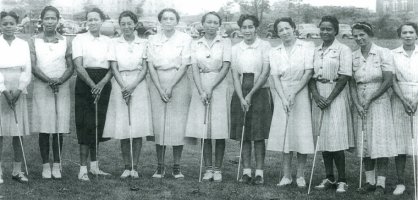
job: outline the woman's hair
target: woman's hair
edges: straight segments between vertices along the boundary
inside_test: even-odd
[[[98,8],[93,8],[89,10],[86,12],[86,20],[88,15],[88,14],[94,12],[98,13],[102,21],[103,21],[107,18],[106,17],[102,10]]]
[[[284,18],[279,18],[275,20],[273,30],[275,34],[278,34],[277,25],[281,22],[285,22],[289,23],[289,24],[294,30],[296,29],[296,25],[294,21],[293,22],[292,18],[288,17],[282,17]]]
[[[217,12],[212,11],[210,12],[209,12],[202,16],[201,21],[202,24],[205,22],[208,15],[212,15],[216,16],[219,20],[219,22],[220,26],[222,24],[222,20],[220,16]]]
[[[327,22],[331,23],[333,27],[336,32],[337,33],[334,35],[338,35],[339,31],[339,22],[336,17],[332,16],[323,16],[319,24],[320,27],[323,22]]]
[[[358,22],[352,25],[352,27],[353,31],[355,29],[362,30],[368,35],[372,37],[374,36],[373,28],[372,25],[366,22]]]
[[[18,23],[19,18],[17,14],[15,12],[11,11],[7,12],[3,11],[0,13],[0,19],[2,19],[8,16],[9,16],[15,19],[17,24],[17,21]]]
[[[60,13],[58,9],[52,6],[46,6],[41,12],[41,19],[44,19],[44,17],[47,11],[51,11],[55,12],[57,19],[60,19]]]
[[[119,18],[118,22],[119,21],[120,24],[122,18],[124,17],[128,17],[136,24],[138,22],[138,18],[137,17],[133,12],[129,11],[124,11],[120,14]]]
[[[257,28],[258,28],[260,23],[259,20],[256,16],[247,14],[242,14],[239,18],[237,22],[238,26],[241,28],[243,24],[244,21],[246,20],[250,20],[252,21],[254,26]]]
[[[401,37],[402,28],[405,26],[410,26],[414,29],[416,34],[418,34],[418,27],[416,23],[412,22],[406,22],[402,24],[401,24],[397,30],[398,37]]]
[[[180,17],[178,13],[175,9],[171,8],[166,8],[164,9],[159,12],[157,18],[158,16],[158,21],[161,22],[162,17],[165,12],[173,12],[171,13],[175,14],[177,22],[181,21],[180,20]]]

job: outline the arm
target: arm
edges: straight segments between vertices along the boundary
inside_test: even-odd
[[[192,64],[192,69],[193,79],[199,94],[203,103],[205,104],[207,100],[207,95],[205,91],[203,89],[200,76],[200,70],[197,64]]]
[[[73,60],[75,67],[75,69],[78,75],[88,86],[92,88],[95,87],[96,84],[94,82],[89,76],[87,72],[83,66],[82,63],[83,63],[83,59],[82,57],[78,57]]]
[[[61,84],[65,82],[70,79],[70,78],[74,73],[74,67],[72,59],[72,43],[67,38],[67,42],[66,59],[66,69],[62,76],[58,79],[59,83],[60,84]]]
[[[117,61],[110,61],[110,64],[112,72],[115,78],[115,79],[119,85],[121,89],[123,89],[127,86],[126,85],[122,78],[120,74],[118,65]]]
[[[32,72],[31,71],[31,60],[29,46],[26,42],[24,48],[21,52],[23,54],[23,58],[21,58],[25,60],[25,65],[24,65],[21,73],[19,78],[18,89],[12,92],[11,92],[13,100],[12,102],[14,106],[16,102],[17,102],[19,98],[21,93],[25,90],[30,83],[31,79]]]
[[[166,96],[164,91],[161,86],[158,75],[155,69],[152,61],[148,61],[148,67],[150,75],[151,78],[160,95],[162,100],[167,103],[168,102],[168,98]]]
[[[411,105],[414,103],[408,101],[403,94],[403,93],[400,87],[396,78],[393,78],[393,84],[392,88],[393,88],[395,94],[398,96],[402,103],[404,107],[405,111],[408,115],[412,115],[415,111],[416,107],[415,108]]]
[[[112,71],[113,70],[109,69],[106,75],[101,79],[99,83],[95,85],[95,87],[91,90],[93,95],[96,96],[100,95],[101,92],[104,86],[110,81],[113,76]]]
[[[45,74],[42,71],[36,64],[37,60],[36,55],[36,51],[34,38],[31,38],[29,41],[29,45],[31,62],[32,72],[35,77],[42,81],[46,83],[50,83],[51,81],[51,79]]]
[[[122,92],[125,99],[126,99],[131,96],[131,95],[139,84],[145,79],[147,72],[147,63],[145,59],[143,59],[142,62],[142,68],[140,72],[137,75],[136,79],[130,84],[128,84]]]
[[[245,98],[248,104],[251,104],[251,99],[253,94],[261,88],[266,82],[268,78],[270,72],[270,68],[269,64],[263,64],[262,71],[259,77],[256,81],[253,87],[250,92],[249,92]]]
[[[282,102],[284,108],[286,112],[289,112],[290,110],[290,106],[285,94],[283,88],[279,75],[272,75],[272,79],[275,87],[275,90],[277,93]]]
[[[240,79],[241,79],[240,74],[233,68],[231,69],[232,75],[234,88],[237,95],[240,100],[242,108],[244,111],[248,111],[249,110],[249,106],[248,102],[244,99],[242,91],[242,87]]]
[[[372,101],[376,100],[378,98],[382,95],[391,87],[393,82],[392,77],[393,79],[393,73],[389,71],[384,71],[382,72],[383,76],[383,82],[378,89],[378,90],[373,93],[370,98],[366,100],[365,104],[363,106],[366,111],[369,107]]]
[[[345,75],[340,75],[335,86],[330,94],[327,99],[328,102],[329,100],[328,104],[332,104],[330,103],[339,95],[346,85],[350,77]]]
[[[357,89],[357,85],[354,78],[350,78],[349,82],[349,86],[350,92],[353,102],[355,106],[358,111],[358,112],[362,119],[363,118],[364,118],[366,113],[365,112],[365,111],[361,105],[358,96]]]
[[[224,61],[222,67],[221,71],[219,73],[216,78],[215,77],[214,83],[210,89],[208,99],[210,99],[212,95],[213,90],[224,80],[229,71],[230,67],[230,62],[226,61]]]

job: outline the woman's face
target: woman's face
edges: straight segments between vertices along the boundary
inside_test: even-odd
[[[164,12],[161,18],[161,21],[160,21],[162,29],[165,30],[173,30],[177,24],[178,24],[176,15],[172,12],[167,11],[165,12]]]
[[[129,17],[125,16],[127,17],[122,17],[119,23],[121,30],[124,35],[132,35],[134,33],[136,25],[134,21]]]
[[[42,23],[45,31],[49,32],[51,31],[55,31],[57,26],[58,22],[57,14],[53,11],[49,10],[45,13],[43,20],[42,18]]]
[[[14,36],[14,34],[17,29],[17,24],[15,18],[14,18],[10,16],[6,16],[1,19],[1,29],[4,35],[7,36]]]
[[[402,40],[404,45],[415,45],[415,43],[417,39],[417,34],[415,30],[412,26],[408,25],[404,25],[403,27],[402,25],[400,37]]]
[[[249,19],[245,19],[242,24],[241,29],[240,29],[243,35],[244,40],[251,40],[255,39],[256,35],[257,28],[255,26],[253,21]]]
[[[276,29],[277,27],[277,33],[281,40],[285,41],[289,41],[294,39],[295,37],[295,32],[291,25],[287,22],[285,22],[281,21],[283,22],[278,23]]]
[[[360,47],[364,47],[366,46],[371,42],[371,38],[370,37],[364,30],[360,29],[353,29],[352,32],[352,34],[358,46],[359,45]]]
[[[96,32],[100,31],[101,26],[103,22],[104,21],[100,18],[100,14],[96,12],[91,12],[87,14],[87,26],[89,27],[89,31],[92,32]]]
[[[205,20],[203,24],[203,26],[205,33],[212,34],[216,34],[220,26],[220,21],[218,17],[214,15],[210,14],[208,15],[207,15]]]
[[[320,35],[321,39],[325,42],[330,42],[334,41],[336,33],[336,31],[332,23],[330,22],[325,21],[321,23],[319,27],[320,29]]]

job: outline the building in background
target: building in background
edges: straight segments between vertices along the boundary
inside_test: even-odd
[[[407,13],[418,14],[418,0],[376,0],[376,11],[379,15],[392,14],[400,14]]]

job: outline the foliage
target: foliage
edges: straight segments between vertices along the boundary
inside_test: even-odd
[[[239,3],[241,13],[244,14],[250,14],[254,15],[258,17],[260,21],[263,21],[263,17],[265,13],[270,11],[270,5],[269,0],[234,0],[238,5]]]

